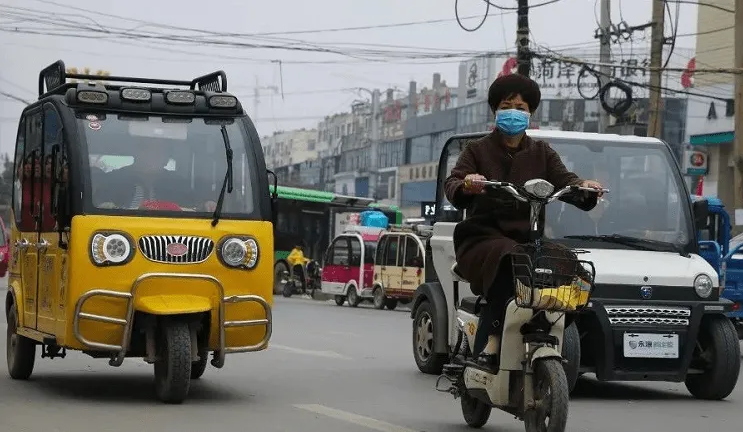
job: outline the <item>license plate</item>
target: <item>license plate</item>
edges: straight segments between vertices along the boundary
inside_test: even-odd
[[[624,357],[631,358],[657,358],[674,359],[679,357],[679,338],[678,334],[658,334],[625,332],[623,340],[623,348]]]

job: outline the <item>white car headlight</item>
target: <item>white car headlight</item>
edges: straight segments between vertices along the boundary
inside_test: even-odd
[[[256,240],[250,237],[229,237],[221,242],[220,252],[220,256],[224,264],[231,267],[241,267],[249,269],[254,269],[258,263],[259,257],[259,248]]]
[[[524,188],[528,193],[533,195],[539,198],[546,198],[550,196],[554,190],[554,186],[549,182],[545,180],[541,179],[533,179],[528,181],[524,183]]]
[[[133,251],[131,242],[127,237],[119,233],[104,234],[106,233],[96,233],[91,240],[91,258],[94,263],[99,265],[110,264],[121,264],[127,261],[131,256]]]
[[[708,298],[712,294],[713,288],[713,283],[712,278],[705,274],[700,274],[695,278],[694,283],[694,288],[698,296],[702,298]]]

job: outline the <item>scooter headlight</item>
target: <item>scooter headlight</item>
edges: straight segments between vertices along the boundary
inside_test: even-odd
[[[705,274],[700,274],[695,278],[694,283],[694,288],[698,296],[702,298],[708,298],[712,294],[713,288],[713,283],[712,278]]]
[[[129,261],[133,255],[132,241],[125,234],[117,232],[111,233],[98,232],[92,237],[91,242],[90,256],[93,263],[100,266],[109,265],[118,265],[123,264]]]
[[[257,265],[259,258],[259,248],[256,240],[250,237],[239,237],[234,236],[223,239],[219,248],[220,256],[223,263],[230,267],[238,267],[248,269],[254,269]]]
[[[549,182],[545,180],[541,179],[533,179],[528,181],[524,184],[524,188],[528,193],[533,195],[536,197],[544,199],[550,196],[554,190],[554,186]]]

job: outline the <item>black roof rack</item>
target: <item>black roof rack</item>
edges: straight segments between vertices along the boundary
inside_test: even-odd
[[[67,74],[64,62],[59,60],[40,71],[38,83],[38,94],[39,98],[60,88],[66,84],[67,78],[85,80],[99,80],[125,82],[132,83],[165,85],[184,86],[188,86],[192,90],[197,90],[219,92],[227,92],[227,80],[225,72],[221,70],[198,77],[190,81],[180,80],[172,80],[116,76],[103,76],[87,74]]]

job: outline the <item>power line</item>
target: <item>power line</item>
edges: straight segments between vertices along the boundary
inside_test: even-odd
[[[687,37],[704,35],[716,33],[720,32],[734,29],[736,27],[733,25],[725,27],[709,30],[701,32],[688,33],[680,34],[676,35],[676,37]]]
[[[494,8],[506,11],[517,11],[519,7],[513,7],[501,6],[496,4],[489,0],[482,0],[490,6],[494,7]],[[539,7],[545,6],[559,2],[560,0],[547,0],[537,4],[529,5],[528,8],[531,9]]]
[[[688,0],[667,0],[668,2],[682,4],[688,4],[700,6],[708,7],[730,13],[734,13],[736,12],[732,9],[727,8],[713,3],[709,3],[700,1]],[[656,1],[664,1],[662,0],[653,0]]]

